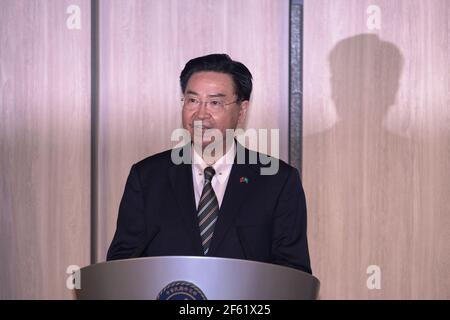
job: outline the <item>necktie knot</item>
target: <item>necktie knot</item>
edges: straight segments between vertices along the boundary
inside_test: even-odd
[[[204,176],[205,182],[207,182],[211,183],[211,181],[214,175],[215,175],[215,171],[213,167],[209,166],[204,169]]]

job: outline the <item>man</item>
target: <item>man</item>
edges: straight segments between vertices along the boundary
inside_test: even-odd
[[[275,174],[270,175],[260,174],[265,165],[259,160],[261,155],[245,148],[234,140],[226,139],[226,129],[235,129],[244,122],[252,89],[252,74],[243,64],[232,60],[226,54],[213,54],[189,60],[181,74],[180,80],[183,97],[183,109],[182,114],[183,126],[195,141],[184,148],[162,152],[141,161],[132,166],[120,206],[116,232],[107,255],[108,260],[145,256],[165,256],[169,255],[196,256],[209,256],[245,259],[289,266],[311,273],[306,230],[306,201],[297,169],[281,161]],[[181,164],[173,160],[176,154],[191,160]],[[214,138],[206,133],[213,129],[220,134]],[[210,145],[220,146],[211,152],[205,152]],[[243,155],[246,162],[236,161]]]

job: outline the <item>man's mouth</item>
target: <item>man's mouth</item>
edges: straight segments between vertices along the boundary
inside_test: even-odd
[[[211,126],[196,124],[192,124],[191,127],[196,130],[202,130],[203,132],[209,129],[213,129],[212,128]]]

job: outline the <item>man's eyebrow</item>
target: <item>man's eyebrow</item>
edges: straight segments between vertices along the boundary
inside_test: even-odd
[[[226,97],[226,94],[221,93],[217,93],[215,94],[211,94],[207,96],[211,98],[220,97]],[[198,96],[199,94],[191,90],[187,90],[186,93],[187,94],[196,95]]]
[[[222,93],[216,93],[218,94],[212,94],[207,96],[212,98],[216,97],[225,97],[226,95]]]

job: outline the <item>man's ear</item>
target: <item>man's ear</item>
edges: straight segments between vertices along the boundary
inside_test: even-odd
[[[242,101],[240,105],[239,115],[238,122],[238,127],[244,128],[245,127],[245,123],[247,112],[249,105],[249,101],[247,100],[243,101]]]

